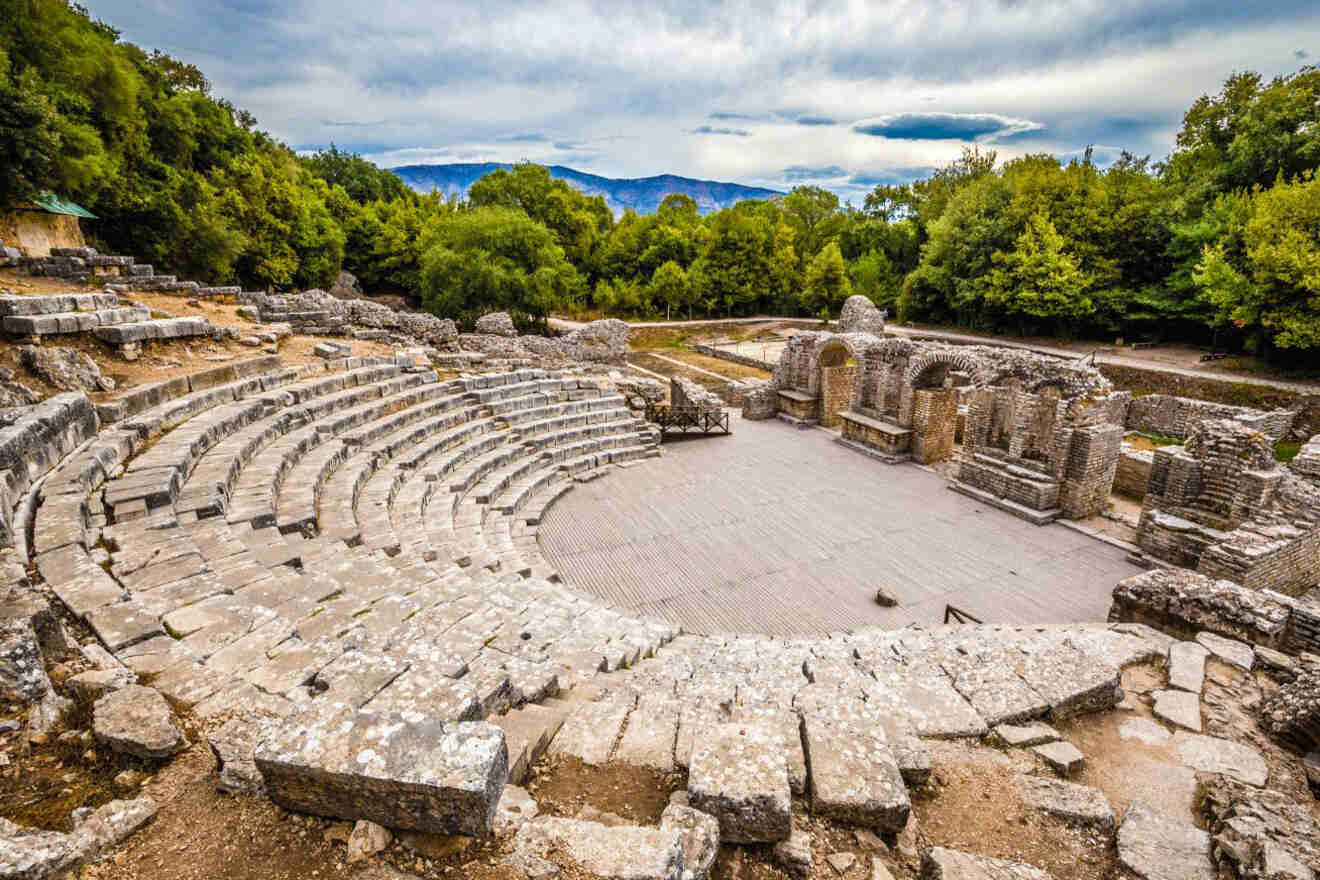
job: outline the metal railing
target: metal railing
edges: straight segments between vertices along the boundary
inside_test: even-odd
[[[698,409],[694,406],[675,407],[665,404],[648,404],[645,411],[646,420],[660,426],[663,437],[664,432],[683,434],[730,434],[728,411],[723,410],[715,411]]]
[[[944,615],[944,623],[948,624],[951,620],[956,623],[961,624],[974,623],[983,625],[984,621],[952,605],[946,604]]]

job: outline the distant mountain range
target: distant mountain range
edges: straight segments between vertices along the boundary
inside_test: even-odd
[[[587,195],[604,197],[608,205],[617,216],[628,207],[641,214],[652,214],[666,196],[673,193],[682,193],[693,198],[702,214],[720,210],[742,200],[770,198],[784,194],[774,190],[731,183],[699,180],[673,175],[663,175],[633,179],[616,179],[585,173],[563,166],[548,166],[551,176],[565,181]],[[447,194],[465,195],[472,184],[481,177],[499,168],[511,169],[513,164],[489,162],[399,166],[389,169],[415,190],[425,193],[435,189]]]

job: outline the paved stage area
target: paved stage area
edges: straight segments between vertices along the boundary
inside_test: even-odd
[[[746,423],[733,414],[733,436],[665,443],[663,455],[576,487],[551,508],[538,532],[543,552],[566,581],[620,607],[678,622],[691,632],[742,631],[781,635],[941,622],[946,603],[954,605],[990,623],[1049,623],[1105,620],[1114,583],[1141,570],[1124,560],[1124,551],[1058,525],[1038,527],[947,489],[944,477],[911,464],[886,465],[834,443],[832,434],[821,429],[799,430],[777,421]],[[872,601],[877,585],[899,600],[898,607],[883,608]]]

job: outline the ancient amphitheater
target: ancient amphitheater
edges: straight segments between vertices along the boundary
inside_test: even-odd
[[[492,840],[467,862],[460,848],[414,860],[423,875],[685,879],[743,876],[977,878],[1313,878],[1320,867],[1320,823],[1307,780],[1320,736],[1320,441],[1283,467],[1269,453],[1296,413],[1261,413],[1174,398],[1136,402],[1087,365],[990,347],[954,347],[888,338],[873,315],[849,314],[841,331],[793,335],[770,380],[742,385],[731,436],[661,444],[665,417],[721,410],[721,402],[678,379],[667,389],[571,351],[498,333],[384,359],[339,356],[293,367],[268,354],[109,396],[68,393],[4,413],[0,437],[5,575],[0,675],[13,715],[3,734],[38,746],[61,736],[158,764],[184,748],[188,724],[210,742],[222,791],[267,797],[291,813],[355,822],[348,851],[390,854],[415,832]],[[81,809],[62,830],[0,821],[0,877],[55,877],[96,859],[153,819],[158,804],[146,793]],[[655,821],[537,810],[537,779],[563,765],[641,768],[671,784]],[[936,818],[962,785],[945,765],[953,748],[988,755],[1011,791],[1012,834],[943,827]],[[79,317],[106,304],[53,297],[4,297],[4,315],[40,314],[47,330],[150,345],[151,332],[100,331]],[[1132,546],[1079,524],[1105,511],[1117,479],[1144,498]],[[1184,443],[1141,454],[1123,447],[1128,425],[1173,420]],[[986,623],[947,623],[949,605]],[[71,676],[47,675],[55,657]]]

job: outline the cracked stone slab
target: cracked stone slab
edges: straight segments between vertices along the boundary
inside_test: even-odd
[[[1103,793],[1099,789],[1056,779],[1024,775],[1018,775],[1014,781],[1019,794],[1026,804],[1036,809],[1057,817],[1071,824],[1096,828],[1106,832],[1112,830],[1115,823],[1114,813]]]
[[[985,721],[942,671],[930,666],[901,666],[890,663],[878,663],[872,668],[879,686],[868,687],[868,700],[884,712],[904,719],[919,736],[945,739],[983,736],[988,729]]]
[[[127,601],[96,608],[87,614],[86,619],[107,649],[117,654],[124,648],[163,634],[158,617],[137,603]]]
[[[1171,644],[1168,653],[1168,683],[1170,688],[1200,694],[1204,685],[1205,663],[1209,652],[1207,648],[1195,641],[1179,641]]]
[[[691,806],[715,817],[719,822],[722,840],[734,843],[772,842],[787,838],[791,832],[791,794],[785,748],[780,736],[771,726],[755,722],[713,725],[694,745],[689,764],[688,790]]]
[[[93,732],[97,741],[117,752],[144,758],[163,758],[178,752],[188,744],[174,721],[173,713],[167,701],[157,690],[139,685],[130,685],[111,692],[97,700],[93,705]]]
[[[508,772],[508,755],[502,730],[486,722],[445,723],[416,714],[362,710],[342,704],[312,705],[292,715],[258,746],[253,756],[271,800],[289,809],[351,820],[366,819],[391,828],[479,837],[490,829]]]
[[[799,707],[803,718],[803,736],[807,762],[810,769],[809,790],[812,813],[844,822],[896,832],[905,828],[911,809],[902,771],[888,743],[883,722],[873,716],[875,709],[859,701],[851,701],[841,695],[834,700],[813,698],[800,701]]]
[[[1253,786],[1263,787],[1268,779],[1268,766],[1258,751],[1250,746],[1209,736],[1178,731],[1173,735],[1172,744],[1182,762],[1197,771],[1223,774]]]
[[[1199,632],[1196,637],[1196,641],[1222,662],[1245,671],[1250,671],[1253,667],[1255,659],[1255,654],[1251,645],[1208,632]]]
[[[624,825],[611,827],[588,821],[550,817],[541,817],[523,825],[514,838],[512,859],[515,866],[521,866],[526,876],[545,876],[530,868],[538,868],[543,871],[553,855],[605,880],[681,880],[683,867],[682,835],[678,830]]]
[[[663,773],[672,772],[675,766],[674,751],[678,725],[680,703],[676,699],[663,695],[643,694],[633,712],[615,751],[613,761],[651,769]]]
[[[1134,803],[1128,810],[1118,831],[1117,844],[1119,860],[1123,866],[1145,880],[1212,880],[1216,875],[1210,859],[1210,839],[1207,833],[1192,826],[1181,824],[1165,817],[1143,803]]]
[[[1198,733],[1202,731],[1202,723],[1199,692],[1193,692],[1186,690],[1158,690],[1153,692],[1154,703],[1153,710],[1156,717],[1182,728]]]
[[[932,847],[923,854],[921,866],[921,880],[1054,880],[1049,873],[1030,865],[940,847]]]
[[[1126,720],[1119,726],[1119,737],[1125,740],[1136,740],[1147,745],[1159,747],[1167,744],[1171,738],[1170,732],[1162,725],[1149,719],[1141,717],[1134,717]]]

